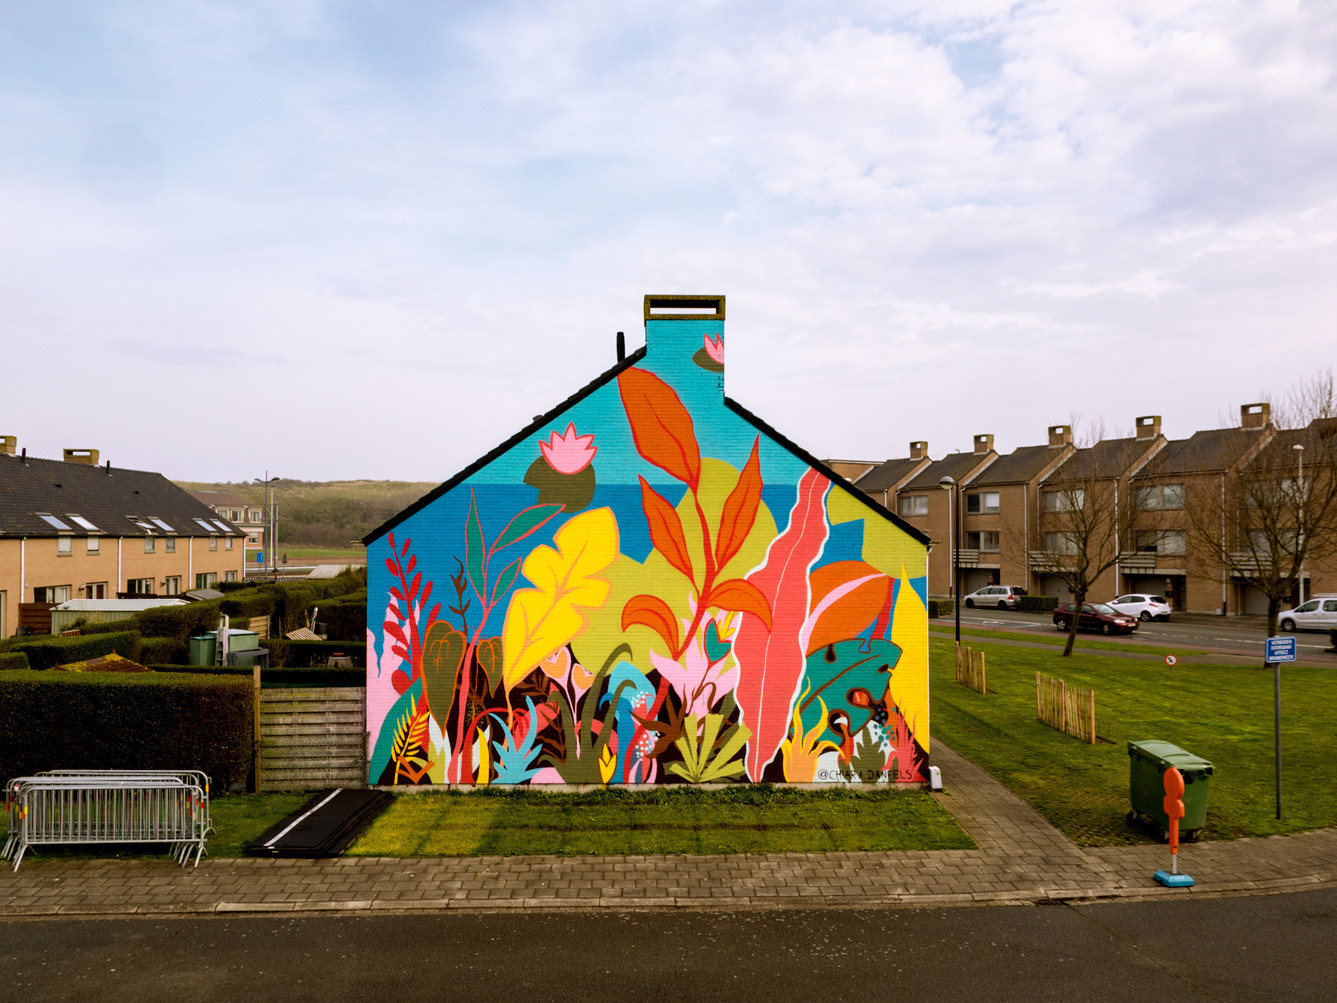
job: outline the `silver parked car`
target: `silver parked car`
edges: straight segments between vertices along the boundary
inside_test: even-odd
[[[1160,595],[1144,594],[1126,594],[1106,603],[1119,612],[1136,617],[1144,623],[1153,619],[1165,621],[1170,618],[1171,608],[1167,600]]]
[[[964,605],[968,608],[979,606],[1003,609],[1015,608],[1020,597],[1027,594],[1024,588],[1002,585],[994,585],[985,587],[963,597]]]

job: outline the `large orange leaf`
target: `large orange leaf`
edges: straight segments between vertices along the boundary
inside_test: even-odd
[[[888,602],[894,580],[864,561],[841,561],[814,570],[810,576],[811,598],[805,654],[809,655],[830,644],[858,636],[878,619]]]
[[[668,646],[670,652],[677,652],[680,639],[677,619],[664,601],[656,596],[641,594],[630,598],[624,606],[621,619],[621,625],[624,632],[635,624],[648,627],[656,632]]]
[[[638,452],[648,461],[696,490],[700,479],[700,453],[691,416],[670,386],[648,371],[632,367],[618,376],[619,389]]]
[[[755,586],[746,580],[734,579],[717,584],[712,590],[709,597],[710,603],[724,610],[745,612],[755,615],[769,630],[772,622],[772,615],[770,605],[763,593]]]
[[[672,505],[660,495],[641,476],[642,504],[648,525],[651,539],[654,545],[673,567],[693,581],[693,568],[680,517]]]
[[[738,481],[726,501],[722,511],[716,543],[716,566],[722,568],[740,550],[754,524],[761,495],[762,483],[759,468],[759,437],[756,438],[748,461],[739,475]]]

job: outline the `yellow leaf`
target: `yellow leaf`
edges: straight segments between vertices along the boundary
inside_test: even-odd
[[[586,610],[599,608],[607,599],[610,589],[609,582],[597,576],[611,565],[619,553],[618,525],[610,508],[600,508],[571,517],[554,535],[555,548],[543,545],[532,550],[522,565],[523,576],[535,587],[514,592],[503,625],[504,679],[508,692],[537,664],[580,634],[586,624]]]

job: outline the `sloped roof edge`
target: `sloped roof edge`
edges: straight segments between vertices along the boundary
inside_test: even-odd
[[[728,408],[825,476],[837,487],[926,546],[931,543],[931,538],[893,512],[860,491],[821,461],[788,438],[766,422],[732,399],[726,396],[723,403]]]
[[[410,517],[423,509],[494,460],[498,458],[528,437],[533,435],[558,416],[613,380],[622,372],[644,358],[647,348],[643,346],[629,354],[620,362],[600,375],[550,410],[540,415],[513,435],[395,515],[361,539],[366,547]]]

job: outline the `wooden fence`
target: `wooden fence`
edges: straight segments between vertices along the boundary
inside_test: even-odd
[[[1067,686],[1065,681],[1037,672],[1036,683],[1037,715],[1042,722],[1067,734],[1092,744],[1096,742],[1095,690]]]
[[[968,647],[962,645],[958,642],[956,648],[956,682],[980,693],[987,693],[985,655],[984,651],[975,651]]]
[[[256,690],[256,767],[257,789],[265,791],[316,789],[326,787],[363,787],[367,785],[365,688],[269,688]]]

